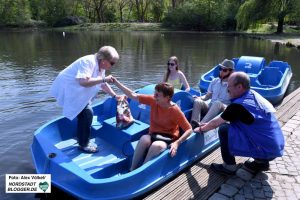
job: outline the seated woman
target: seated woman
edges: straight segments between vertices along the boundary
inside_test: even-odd
[[[190,89],[190,87],[183,72],[180,70],[179,69],[179,65],[178,58],[175,56],[173,56],[169,58],[167,65],[167,70],[164,76],[163,81],[163,82],[167,82],[174,86],[174,88],[178,89],[182,89],[184,86],[185,91],[189,91]]]
[[[140,103],[149,105],[151,109],[150,112],[150,123],[149,134],[142,136],[139,141],[135,150],[132,163],[130,170],[131,171],[137,168],[143,164],[147,162],[165,150],[170,143],[170,149],[169,151],[172,157],[176,155],[177,150],[180,144],[187,139],[192,132],[191,126],[185,117],[183,113],[177,105],[171,101],[171,99],[174,93],[174,87],[168,83],[161,83],[156,85],[154,95],[148,95],[138,94],[134,92],[122,84],[113,76],[113,81],[115,85],[119,88],[131,99],[139,101]],[[184,134],[180,137],[179,131],[179,127],[184,130]]]

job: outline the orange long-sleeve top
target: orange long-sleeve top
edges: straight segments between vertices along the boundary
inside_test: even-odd
[[[183,129],[185,131],[192,128],[191,126],[185,117],[184,113],[182,112],[178,106],[174,103],[171,107],[165,108],[162,107],[157,104],[154,98],[154,96],[150,95],[139,95],[138,100],[140,103],[145,104],[150,106],[150,125],[149,132],[150,134],[155,132],[162,133],[163,133],[169,136],[174,140],[178,139],[180,136],[179,131],[179,127]]]

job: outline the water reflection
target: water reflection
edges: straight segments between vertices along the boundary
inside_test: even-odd
[[[149,84],[161,81],[166,68],[166,62],[170,56],[175,55],[179,58],[181,69],[185,74],[191,86],[197,87],[200,75],[225,58],[239,57],[243,55],[264,57],[269,61],[273,59],[286,61],[293,66],[294,75],[288,91],[292,91],[300,86],[300,82],[298,62],[300,54],[298,50],[289,48],[262,40],[256,40],[239,36],[210,35],[197,33],[151,32],[102,32],[94,31],[90,32],[66,33],[64,38],[61,32],[0,32],[0,86],[1,90],[0,103],[0,141],[1,152],[0,157],[1,166],[0,170],[1,176],[8,173],[34,173],[29,148],[31,143],[33,132],[44,123],[60,115],[61,111],[56,105],[53,99],[49,97],[48,90],[53,80],[62,69],[81,56],[96,52],[102,45],[110,45],[115,47],[121,56],[120,61],[110,72],[131,88],[135,89]],[[9,199],[18,199],[19,195],[10,195],[2,194],[4,190],[4,184],[0,184],[0,196]],[[32,199],[32,195],[22,195],[26,199]]]

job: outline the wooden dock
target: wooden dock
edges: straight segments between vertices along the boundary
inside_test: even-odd
[[[206,157],[201,160],[196,162],[190,167],[185,170],[180,174],[164,185],[160,186],[143,198],[147,200],[168,199],[178,199],[182,200],[187,199],[201,199],[205,200],[207,199],[218,190],[218,189],[229,177],[224,176],[214,173],[209,167],[211,163],[222,163],[221,153],[219,147]],[[284,98],[283,102],[277,107],[277,111],[276,115],[282,126],[292,117],[293,117],[300,107],[300,88],[299,88]],[[237,157],[237,163],[242,163],[248,158]]]
[[[276,116],[279,121],[282,124],[280,125],[284,124],[295,115],[295,113],[299,110],[300,106],[300,88],[298,88],[290,94],[284,98],[282,103],[275,109],[277,109]]]

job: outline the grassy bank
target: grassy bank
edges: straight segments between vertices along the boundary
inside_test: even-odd
[[[288,47],[294,47],[300,49],[300,27],[298,26],[287,26],[289,25],[284,26],[284,33],[280,34],[275,33],[277,28],[276,24],[272,23],[267,23],[269,24],[262,24],[258,25],[255,27],[244,32],[250,36],[251,37],[257,39],[261,39],[270,40],[271,42],[278,43],[285,45]]]
[[[164,31],[169,30],[171,29],[164,28],[161,23],[85,23],[83,24],[59,28],[55,28],[55,30],[72,31]]]
[[[250,37],[257,39],[262,39],[269,40],[274,43],[279,43],[288,47],[290,47],[300,49],[300,34],[292,33],[286,33],[282,34],[249,34],[249,38]]]
[[[67,32],[76,31],[182,31],[184,30],[179,30],[167,28],[163,27],[161,23],[86,23],[78,25],[55,28],[48,28],[44,26],[44,24],[41,25],[37,23],[34,23],[34,26],[20,27],[16,27],[12,29],[17,30],[40,30],[63,31]],[[213,31],[211,32],[200,32],[198,33],[211,34],[221,34],[242,35],[256,39],[265,39],[275,43],[277,42],[287,46],[288,47],[294,47],[300,49],[300,27],[286,26],[284,28],[284,34],[275,34],[277,26],[274,24],[270,23],[268,24],[262,24],[243,32],[230,31],[220,32]],[[5,27],[3,28],[7,29],[10,27]]]
[[[207,34],[232,34],[245,35],[253,38],[270,40],[272,42],[278,42],[289,47],[295,47],[300,49],[300,27],[284,26],[284,34],[275,34],[277,26],[271,23],[268,24],[262,24],[255,27],[244,32],[231,32],[233,31],[227,32],[204,32]],[[63,31],[178,31],[180,30],[171,29],[163,27],[161,23],[86,23],[84,24],[78,25],[59,28],[54,28],[54,30]]]

